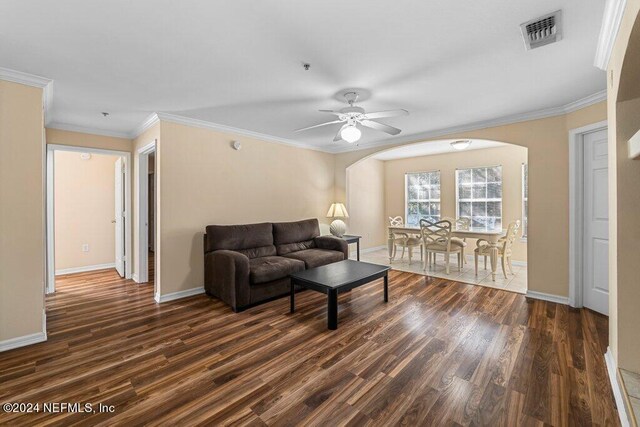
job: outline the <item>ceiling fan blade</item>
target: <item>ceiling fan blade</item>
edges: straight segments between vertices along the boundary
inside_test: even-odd
[[[369,120],[363,120],[359,122],[364,126],[377,130],[385,132],[391,135],[398,135],[401,131],[400,129],[390,126],[375,121]]]
[[[368,113],[365,114],[367,118],[368,119],[372,119],[390,117],[402,116],[409,115],[408,111],[403,109],[399,109],[397,110],[389,110],[376,112]]]
[[[327,122],[315,125],[308,127],[297,129],[293,132],[298,132],[307,130],[323,126],[331,124],[340,123],[343,121],[341,120],[335,120],[333,121]]]
[[[333,115],[339,116],[344,114],[338,111],[328,110],[318,110],[318,111],[326,113],[335,114]]]
[[[333,142],[336,142],[342,140],[341,133],[344,128],[348,126],[348,124],[344,124],[339,130],[333,140]]]

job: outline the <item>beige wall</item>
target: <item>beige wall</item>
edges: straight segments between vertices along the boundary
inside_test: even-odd
[[[46,128],[46,143],[51,144],[68,145],[73,146],[111,150],[131,152],[132,148],[132,142],[130,139],[97,135],[49,128]]]
[[[640,181],[640,161],[628,159],[627,141],[640,127],[640,0],[628,0],[626,6],[608,67],[609,164],[609,211],[610,215],[609,228],[610,232],[609,275],[610,298],[609,303],[609,344],[618,367],[640,373],[640,309],[640,289],[637,273],[637,266],[640,261],[640,224],[638,220],[640,209],[640,193],[637,186]]]
[[[140,270],[139,259],[138,255],[140,246],[138,227],[139,217],[139,206],[137,194],[137,190],[139,183],[138,163],[139,159],[138,150],[155,141],[156,143],[156,150],[154,162],[154,172],[156,176],[156,203],[159,207],[160,197],[159,189],[161,185],[159,180],[160,174],[159,160],[160,158],[160,123],[157,123],[133,140],[132,144],[133,160],[132,198],[133,212],[133,246],[132,261],[134,277],[139,275]],[[160,293],[161,283],[160,259],[161,247],[161,243],[159,239],[160,226],[160,222],[162,214],[158,209],[156,212],[156,244],[154,253],[155,257],[154,285],[156,294]]]
[[[155,167],[159,174],[161,267],[162,280],[161,291],[163,295],[179,291],[203,286],[203,265],[202,238],[205,226],[209,224],[230,224],[272,221],[287,221],[314,217],[327,224],[326,212],[333,201],[333,155],[200,128],[189,127],[162,121],[161,126],[161,142]],[[242,150],[236,151],[230,145],[232,139],[242,142]]]
[[[92,154],[90,159],[84,161],[78,152],[56,151],[54,156],[55,232],[55,271],[115,263],[115,224],[113,224],[115,207],[114,163],[120,157]],[[82,244],[89,244],[89,252],[82,252]]]
[[[568,234],[569,218],[568,133],[570,129],[601,121],[606,119],[606,102],[601,102],[570,114],[442,136],[434,139],[465,138],[491,140],[519,145],[528,148],[530,207],[529,211],[528,264],[528,288],[532,291],[568,297],[568,281],[569,277],[568,264],[569,255]],[[357,161],[381,150],[376,148],[341,154],[335,157],[335,192],[337,201],[344,200],[346,191],[346,168]]]
[[[385,218],[399,216],[405,217],[405,174],[409,172],[416,172],[440,170],[441,178],[441,216],[456,217],[455,180],[455,169],[477,167],[502,165],[503,181],[503,225],[505,229],[509,222],[522,219],[522,194],[521,187],[522,183],[521,174],[522,164],[527,162],[527,149],[520,146],[510,145],[503,147],[468,151],[385,161],[385,197],[386,201]],[[526,243],[517,238],[514,248],[514,254],[513,259],[517,261],[527,261]],[[470,239],[469,248],[475,248],[475,239]],[[469,250],[466,255],[473,254]]]
[[[348,193],[347,202],[347,210],[350,216],[348,220],[348,233],[362,236],[361,249],[365,249],[385,245],[387,240],[386,231],[384,227],[386,222],[385,215],[385,171],[384,162],[376,159],[365,159],[347,170]]]
[[[43,173],[44,151],[44,136],[42,104],[43,89],[0,80],[0,268],[0,341],[43,332],[44,288],[45,275],[44,202],[44,180]]]

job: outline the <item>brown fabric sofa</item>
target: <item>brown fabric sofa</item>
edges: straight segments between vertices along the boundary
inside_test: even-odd
[[[320,236],[318,219],[310,219],[294,222],[249,224],[245,225],[207,225],[204,238],[205,289],[208,295],[217,297],[229,305],[237,312],[254,305],[286,295],[290,292],[289,274],[311,268],[343,260],[348,258],[348,246],[345,240],[330,236]]]

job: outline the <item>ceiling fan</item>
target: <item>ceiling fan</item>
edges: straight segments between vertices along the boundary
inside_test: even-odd
[[[393,135],[399,134],[401,130],[397,128],[372,120],[382,118],[389,117],[404,116],[409,114],[408,110],[400,109],[366,113],[364,109],[353,105],[357,100],[358,96],[358,92],[348,92],[344,94],[345,99],[349,106],[338,111],[328,110],[320,110],[318,111],[336,115],[339,119],[295,130],[295,132],[303,131],[319,127],[333,124],[344,123],[339,130],[333,140],[335,142],[342,140],[351,143],[358,141],[361,136],[361,131],[357,125],[363,126]]]

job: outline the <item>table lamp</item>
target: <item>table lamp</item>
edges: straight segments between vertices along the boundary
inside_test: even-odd
[[[343,203],[333,203],[330,208],[327,214],[327,218],[348,218],[349,216],[347,211]],[[341,237],[345,234],[346,230],[346,224],[340,219],[335,219],[330,226],[330,230],[331,234],[337,237]]]

